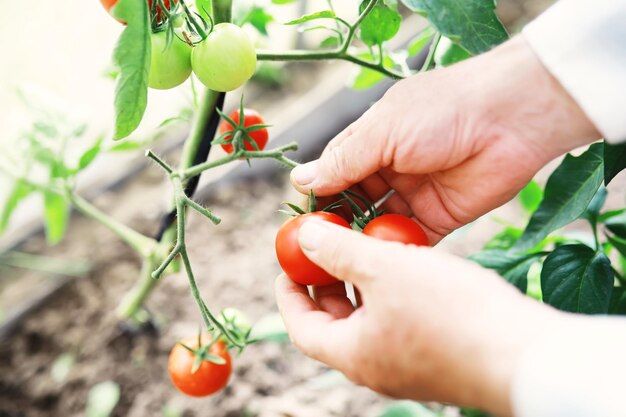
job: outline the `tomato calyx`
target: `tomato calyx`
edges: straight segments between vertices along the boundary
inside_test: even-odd
[[[240,99],[239,114],[239,118],[238,123],[219,109],[215,109],[224,122],[228,124],[231,128],[212,141],[212,145],[232,145],[235,154],[242,154],[247,151],[246,144],[251,147],[256,151],[261,151],[262,149],[257,142],[251,135],[251,133],[266,129],[272,125],[260,123],[246,126],[246,121],[243,94]],[[246,159],[249,164],[249,158]]]
[[[237,343],[234,343],[223,334],[218,337],[218,339],[227,344],[227,349],[237,349],[240,354],[243,351],[244,347],[251,343],[250,336],[252,327],[247,317],[239,310],[233,308],[223,309],[218,320],[219,320],[223,327],[228,332],[229,336]]]
[[[227,361],[223,358],[209,353],[212,346],[220,340],[217,338],[213,338],[208,344],[202,345],[202,334],[199,330],[198,337],[198,347],[194,349],[188,346],[182,342],[178,342],[178,344],[188,351],[194,355],[194,363],[191,372],[193,374],[199,369],[203,361],[207,361],[219,365],[225,365]]]

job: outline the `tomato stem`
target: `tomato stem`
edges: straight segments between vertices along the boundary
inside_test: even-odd
[[[433,36],[429,50],[428,54],[422,66],[419,71],[421,73],[429,70],[433,63],[436,50],[442,35],[438,32]]]

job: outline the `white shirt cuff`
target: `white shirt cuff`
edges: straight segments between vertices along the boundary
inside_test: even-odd
[[[561,0],[524,28],[523,35],[544,65],[562,85],[580,106],[608,142],[626,142],[626,0]]]

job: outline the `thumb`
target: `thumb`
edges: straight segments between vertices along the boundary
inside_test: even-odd
[[[332,275],[341,280],[353,283],[363,290],[375,280],[390,273],[394,267],[392,259],[399,257],[399,251],[404,249],[404,245],[398,243],[379,240],[365,235],[344,227],[321,221],[311,221],[305,223],[299,228],[298,241],[305,255],[313,262]]]
[[[318,160],[312,161],[294,168],[291,174],[291,182],[297,190],[305,194],[312,190],[316,195],[325,196],[336,194],[363,180],[383,167],[382,161],[384,152],[385,136],[380,127],[372,127],[370,121],[374,113],[371,108],[362,118],[348,127],[330,142]],[[376,129],[379,133],[371,130]]]

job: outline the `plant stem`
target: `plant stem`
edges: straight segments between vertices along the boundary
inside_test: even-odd
[[[140,233],[120,222],[112,218],[69,189],[66,194],[70,200],[79,211],[86,216],[91,218],[99,222],[113,232],[130,246],[141,256],[145,259],[150,257],[157,244],[154,240]]]
[[[418,72],[421,73],[429,70],[434,60],[436,49],[441,38],[441,35],[438,31],[434,36],[429,49],[429,52],[422,66]]]
[[[152,278],[151,274],[155,267],[156,262],[153,256],[144,260],[140,274],[139,279],[131,289],[125,294],[116,310],[117,317],[124,320],[130,319],[136,316],[137,312],[141,309],[146,299],[159,281]]]
[[[344,43],[340,49],[341,52],[345,53],[348,49],[354,38],[356,31],[358,27],[367,16],[371,12],[375,6],[378,0],[371,0],[363,11],[359,16],[355,22],[355,23],[350,26],[348,33],[345,39]]]
[[[291,50],[291,51],[276,53],[269,51],[257,51],[257,59],[268,61],[301,61],[324,60],[344,60],[375,71],[394,79],[401,79],[405,78],[405,74],[399,72],[385,67],[377,63],[371,62],[357,57],[341,50],[325,51]]]

